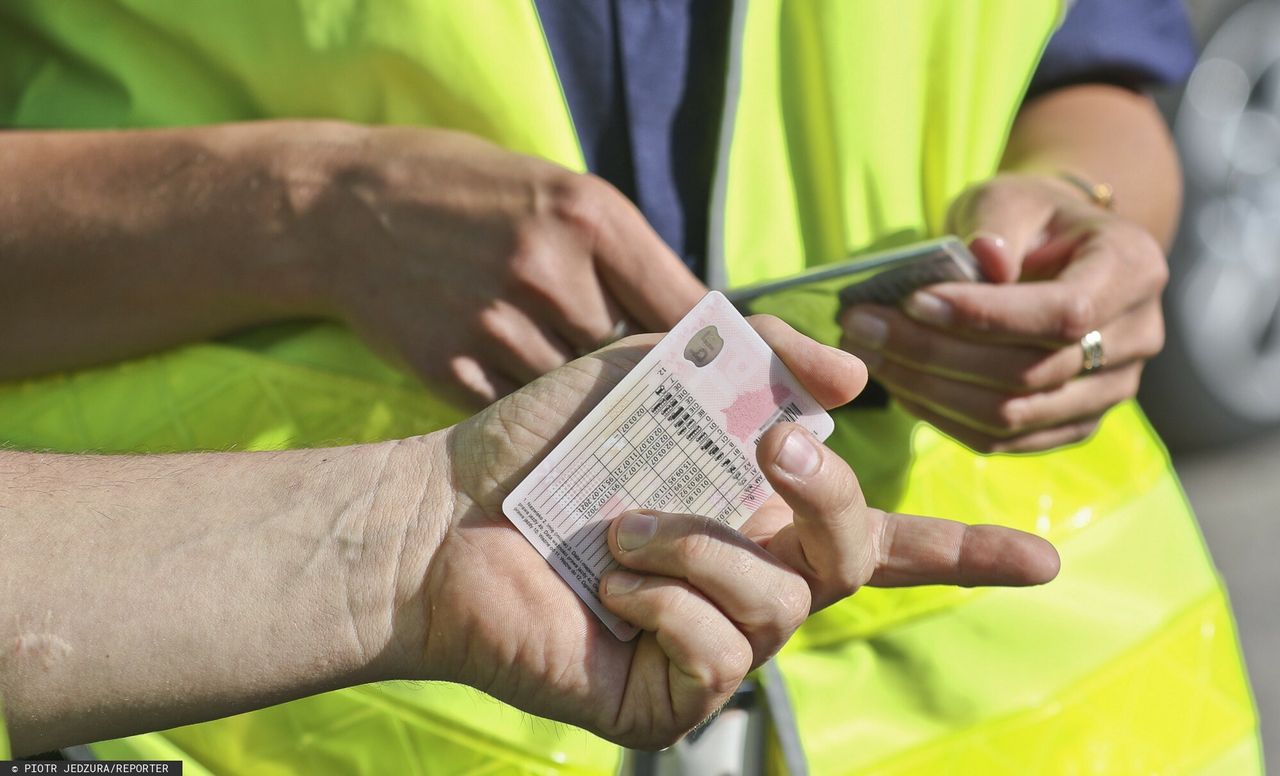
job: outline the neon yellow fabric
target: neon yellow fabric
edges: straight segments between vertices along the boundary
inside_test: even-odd
[[[728,279],[731,286],[792,274],[808,266],[840,259],[852,253],[938,234],[948,202],[968,184],[989,176],[996,168],[1009,127],[1036,60],[1061,10],[1057,2],[1006,0],[991,2],[885,2],[832,0],[799,3],[754,0],[747,5],[741,87],[729,162],[729,187],[724,216]]]
[[[1017,525],[1060,541],[1065,563],[1060,579],[1043,589],[865,591],[808,622],[781,657],[813,772],[1132,772],[1132,764],[1166,772],[1257,771],[1255,719],[1225,600],[1161,448],[1134,405],[1123,405],[1083,445],[1034,457],[977,456],[894,408],[842,413],[832,444],[854,463],[871,501],[885,508]],[[321,116],[458,128],[580,170],[582,162],[546,46],[529,0],[433,3],[422,0],[167,3],[163,0],[104,0],[91,6],[27,1],[0,4],[0,124],[15,126],[155,126],[287,116]],[[946,205],[964,186],[991,175],[1032,66],[1062,7],[1042,0],[815,0],[803,3],[752,0],[743,26],[742,87],[736,103],[723,217],[728,279],[737,285],[938,232]],[[112,367],[0,387],[0,440],[19,447],[88,450],[264,449],[380,439],[437,428],[455,417],[337,327],[300,324],[189,347]],[[617,766],[617,750],[577,730],[533,719],[461,687],[390,684],[333,693],[222,721],[97,745],[103,756],[180,756],[192,772],[609,773]],[[792,301],[784,316],[830,340],[830,314]]]
[[[336,117],[360,122],[446,126],[501,140],[506,147],[582,168],[581,156],[532,2],[477,0],[464,4],[410,0],[298,0],[294,2],[110,0],[84,4],[15,0],[0,7],[0,44],[5,66],[0,76],[0,122],[11,127],[130,127],[190,125],[273,117]]]
[[[0,759],[6,759],[10,757],[10,747],[7,730],[4,724],[3,709],[3,704],[0,702]]]
[[[1233,641],[1231,616],[1194,524],[1167,518],[1186,509],[1174,478],[1165,473],[1141,495],[1119,507],[1089,515],[1088,526],[1056,537],[1065,570],[1059,582],[1032,591],[990,590],[935,615],[917,618],[864,640],[843,640],[822,648],[788,645],[779,660],[801,715],[800,728],[810,757],[824,765],[822,773],[936,774],[950,763],[965,763],[964,773],[1185,773],[1254,732],[1246,679]],[[815,718],[831,711],[822,701],[834,676],[841,677],[841,693],[884,713],[836,720]],[[927,696],[900,692],[920,676],[944,676]],[[1116,564],[1114,547],[1125,547],[1124,564]]]

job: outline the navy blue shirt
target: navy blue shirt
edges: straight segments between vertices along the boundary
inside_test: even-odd
[[[635,202],[658,233],[695,272],[701,274],[706,251],[710,193],[723,99],[731,3],[720,0],[537,0],[537,7],[558,70],[588,169],[612,183]],[[1077,0],[1049,44],[1031,84],[1030,95],[1076,83],[1103,82],[1138,88],[1177,82],[1188,75],[1196,57],[1196,47],[1182,0]]]

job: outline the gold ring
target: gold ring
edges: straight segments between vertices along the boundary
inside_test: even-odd
[[[1083,361],[1082,374],[1088,374],[1102,368],[1106,363],[1106,358],[1102,343],[1100,331],[1094,330],[1089,332],[1081,338],[1080,343],[1083,353]]]

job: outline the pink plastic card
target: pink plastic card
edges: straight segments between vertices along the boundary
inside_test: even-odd
[[[766,430],[779,421],[797,422],[823,441],[835,428],[832,420],[726,298],[712,291],[669,333],[506,498],[503,507],[507,516],[620,640],[633,638],[638,630],[605,609],[597,594],[602,575],[619,566],[608,550],[606,536],[610,521],[626,510],[639,508],[704,515],[738,529],[774,491],[756,464],[755,447]]]

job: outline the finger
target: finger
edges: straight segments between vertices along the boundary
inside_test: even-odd
[[[674,579],[615,571],[603,577],[599,593],[603,603],[611,612],[647,632],[638,645],[632,668],[633,676],[648,677],[660,669],[655,658],[665,657],[671,707],[679,722],[690,728],[713,713],[736,689],[752,666],[752,650],[746,638],[716,606],[688,584]],[[640,686],[629,681],[626,693],[649,693],[643,705],[654,705],[653,687]]]
[[[809,431],[795,424],[777,424],[763,436],[757,448],[757,458],[761,468],[777,493],[794,510],[793,522],[779,531],[765,546],[768,551],[801,574],[809,582],[815,611],[851,594],[868,581],[875,567],[868,512],[857,480],[847,463],[817,441]]]
[[[606,184],[595,201],[603,210],[593,248],[596,270],[608,294],[631,318],[650,331],[666,331],[675,325],[707,292],[706,287],[659,237],[636,207],[614,189]]]
[[[844,351],[821,344],[802,334],[778,318],[766,315],[755,315],[748,318],[749,322],[805,388],[825,408],[830,409],[847,403],[861,393],[867,382],[867,372],[864,364]]]
[[[907,398],[895,395],[895,400],[908,412],[935,427],[943,433],[976,452],[985,454],[1041,452],[1080,442],[1093,434],[1100,421],[1100,417],[1088,418],[1073,421],[1054,428],[1037,430],[1023,435],[1005,438],[986,433],[957,422]]]
[[[870,585],[888,587],[942,584],[965,586],[1021,586],[1042,584],[1054,579],[1060,568],[1060,559],[1054,546],[1043,538],[1010,528],[991,525],[970,525],[950,520],[877,512],[878,527],[876,567]]]
[[[523,301],[534,314],[535,319],[547,322],[547,328],[566,343],[570,352],[583,352],[596,349],[611,336],[618,321],[626,320],[626,314],[610,297],[597,277],[592,261],[588,258],[581,262],[573,261],[546,262],[546,266],[553,268],[528,281],[528,287]]]
[[[1036,343],[1072,343],[1127,311],[1157,298],[1164,283],[1164,270],[1151,260],[1135,267],[1133,262],[1124,262],[1107,242],[1096,237],[1082,243],[1069,265],[1057,279],[1000,286],[980,283],[954,283],[938,284],[912,294],[902,306],[906,313],[920,322],[964,334],[990,336],[1006,341]]]
[[[638,332],[643,332],[647,329],[633,318],[618,304],[610,297],[606,295],[605,303],[610,325],[608,330],[602,336],[583,348],[584,351],[595,350],[608,345],[622,338]]]
[[[927,372],[985,385],[1034,390],[1060,384],[1076,375],[1081,367],[1080,349],[1065,347],[1054,350],[1023,344],[1000,344],[963,338],[917,322],[896,308],[876,305],[858,305],[843,311],[840,321],[843,331],[842,347],[856,354],[868,351]]]
[[[1017,176],[1005,176],[968,189],[958,197],[949,212],[948,225],[951,232],[970,237],[970,249],[981,265],[985,277],[996,283],[1011,283],[1020,277],[1023,257],[1041,241],[1054,209],[1043,197],[1028,191],[1026,186]]]
[[[545,323],[549,329],[568,343],[571,352],[592,349],[608,335],[618,317],[595,271],[595,262],[589,246],[584,246],[576,230],[538,229],[530,231],[522,237],[511,259],[510,273],[512,282],[509,290],[517,305],[529,311],[534,319]],[[576,190],[570,185],[565,191]],[[570,178],[577,182],[579,176]]]
[[[568,362],[573,357],[565,343],[522,310],[501,300],[496,300],[491,306],[480,312],[479,329],[483,337],[481,349],[494,369],[518,385],[526,384]]]
[[[929,373],[886,359],[875,366],[874,375],[894,395],[908,398],[962,424],[999,438],[1009,438],[1099,415],[1116,404],[1136,394],[1141,371],[1139,364],[1103,370],[1045,391],[1029,393],[1013,393]]]
[[[517,390],[519,385],[501,374],[485,366],[471,355],[459,355],[449,358],[447,367],[452,383],[456,388],[451,391],[459,397],[456,401],[460,406],[477,409]]]
[[[1057,552],[1043,539],[1010,529],[988,527],[975,533],[962,524],[928,518],[908,518],[867,507],[852,471],[838,456],[812,440],[804,429],[778,427],[763,437],[758,454],[762,468],[778,493],[794,509],[794,524],[784,528],[766,545],[768,550],[812,580],[815,608],[830,603],[864,584],[885,585],[919,584],[1004,585],[1040,584],[1057,574]]]
[[[1052,349],[1018,344],[993,343],[961,337],[918,323],[892,306],[859,305],[842,312],[841,323],[845,336],[841,346],[855,354],[871,350],[891,360],[927,372],[968,382],[1022,392],[1041,391],[1063,384],[1080,374],[1083,364],[1083,351],[1078,342]],[[1125,314],[1101,330],[1108,364],[1118,366],[1152,357],[1162,348],[1164,337],[1162,316],[1157,302]]]
[[[627,513],[612,522],[607,537],[613,556],[627,568],[686,581],[736,624],[752,645],[754,667],[775,654],[810,613],[810,591],[804,580],[754,542],[722,523],[705,517],[640,511]]]
[[[613,316],[609,330],[602,336],[585,346],[578,348],[579,354],[586,354],[606,347],[636,332],[642,332],[646,329],[629,316],[610,300],[607,304],[611,316]]]
[[[549,321],[547,328],[568,345],[568,349],[573,352],[592,351],[608,338],[623,314],[594,282],[580,292],[569,292],[562,287],[558,298],[539,300],[533,308],[539,320]]]

